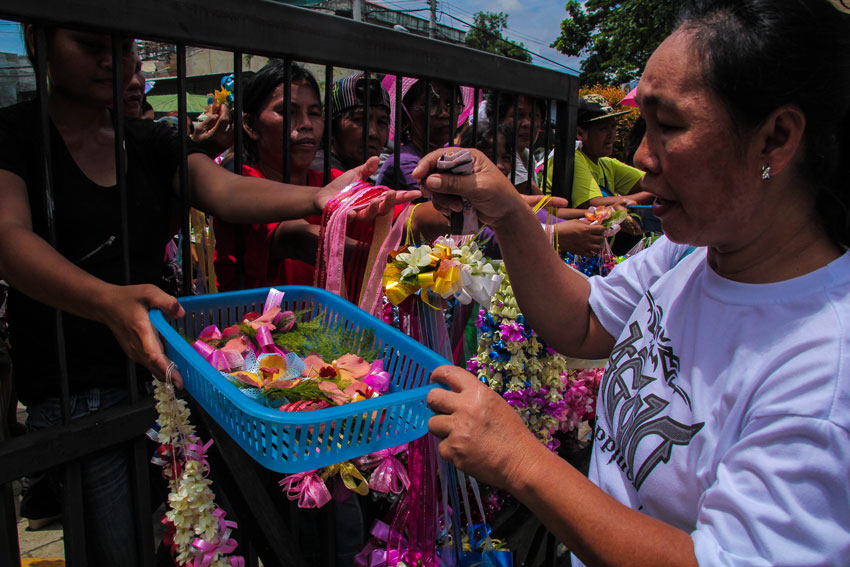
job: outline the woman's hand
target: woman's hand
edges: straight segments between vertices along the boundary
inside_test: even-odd
[[[155,286],[146,284],[144,285],[122,286],[108,285],[101,297],[100,309],[95,318],[108,326],[129,358],[145,366],[156,378],[161,380],[165,378],[168,367],[171,362],[164,353],[156,331],[151,324],[148,315],[150,309],[160,309],[166,317],[179,318],[184,316],[184,310],[173,296],[167,294]],[[176,371],[172,371],[171,376],[177,389],[183,387],[182,376]]]
[[[424,194],[431,196],[436,208],[445,213],[453,211],[460,212],[463,207],[462,199],[468,200],[476,210],[480,220],[496,228],[503,219],[515,211],[525,209],[524,202],[512,184],[483,153],[477,150],[468,149],[474,160],[473,173],[468,175],[436,174],[436,161],[446,152],[453,153],[463,148],[448,148],[434,151],[422,158],[412,174],[419,182]]]
[[[582,256],[589,256],[601,251],[605,238],[606,228],[600,224],[590,224],[587,220],[581,219],[563,221],[555,225],[558,237],[558,242],[560,250]]]
[[[219,156],[230,147],[232,146],[234,138],[234,130],[231,126],[230,110],[225,103],[220,106],[220,115],[213,114],[207,117],[194,131],[191,137],[193,141],[201,145],[208,154],[213,157]]]
[[[379,161],[378,157],[371,157],[363,164],[344,173],[317,192],[314,202],[317,209],[323,211],[328,202],[349,185],[358,181],[365,180],[374,174],[378,167]],[[358,220],[372,220],[376,216],[393,212],[394,204],[412,201],[422,195],[419,191],[390,191],[374,199],[351,215]]]
[[[431,374],[432,381],[448,385],[452,391],[433,389],[429,394],[427,400],[428,407],[437,414],[428,422],[429,431],[442,439],[438,448],[441,457],[485,483],[507,489],[516,486],[521,474],[530,470],[525,460],[534,457],[536,450],[544,447],[527,428],[519,416],[504,399],[468,372],[455,366],[440,366]]]

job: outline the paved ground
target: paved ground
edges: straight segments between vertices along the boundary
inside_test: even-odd
[[[61,522],[57,521],[37,531],[27,531],[27,519],[21,519],[18,523],[18,532],[20,551],[22,560],[27,559],[38,559],[42,561],[29,561],[24,563],[24,567],[53,567],[64,566],[64,554],[63,531]],[[53,560],[48,563],[44,560]]]
[[[63,530],[61,521],[56,521],[38,530],[28,530],[28,521],[19,517],[17,525],[20,553],[22,561],[22,567],[64,567],[64,555]],[[22,423],[26,421],[26,411],[19,404],[18,409],[18,421]],[[15,483],[14,491],[19,504],[20,485]]]

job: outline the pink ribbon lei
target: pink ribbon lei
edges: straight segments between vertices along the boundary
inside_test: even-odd
[[[338,195],[327,204],[323,213],[323,225],[320,231],[320,243],[317,257],[316,272],[316,285],[341,296],[344,277],[343,267],[344,243],[349,212],[369,203],[373,199],[388,191],[387,187],[376,187],[364,181],[359,181],[347,187]]]
[[[289,475],[280,481],[279,483],[288,499],[293,501],[298,500],[298,508],[320,508],[329,502],[332,497],[326,485],[317,474],[314,470]]]

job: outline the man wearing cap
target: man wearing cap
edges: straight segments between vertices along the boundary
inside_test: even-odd
[[[628,204],[627,199],[640,203],[650,203],[653,198],[651,194],[642,191],[641,184],[644,172],[611,157],[616,137],[616,117],[631,112],[630,110],[615,112],[603,96],[596,94],[589,94],[579,100],[577,116],[577,139],[580,143],[575,153],[575,161],[571,203],[578,208],[603,205],[619,205]]]
[[[362,164],[367,157],[380,155],[389,137],[390,108],[389,95],[377,79],[369,79],[369,127],[367,153],[363,154],[363,125],[367,83],[362,73],[358,73],[343,78],[335,82],[332,89],[331,112],[332,123],[331,130],[332,134],[330,164],[332,169],[349,170]],[[320,171],[324,168],[324,153],[319,150],[311,167]]]
[[[638,203],[650,203],[653,198],[651,194],[642,191],[641,182],[644,172],[611,157],[616,136],[616,117],[631,112],[630,110],[615,112],[603,96],[596,94],[590,94],[579,99],[577,118],[577,148],[575,152],[573,183],[570,201],[571,205],[578,208],[605,205],[614,206]],[[554,168],[550,160],[545,187],[551,187]]]

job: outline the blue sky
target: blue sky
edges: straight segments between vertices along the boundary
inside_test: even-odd
[[[566,15],[564,7],[565,2],[561,0],[438,0],[437,5],[439,22],[463,30],[468,29],[461,21],[472,23],[474,13],[479,11],[504,12],[509,15],[507,37],[512,40],[523,43],[529,50],[573,69],[578,73],[579,59],[565,56],[548,47],[559,35],[561,22]],[[17,24],[0,20],[0,52],[24,53]],[[392,8],[410,11],[414,14],[424,18],[428,17],[428,0],[376,0]],[[535,57],[533,61],[535,64],[567,72],[564,68],[545,60]]]
[[[17,23],[0,20],[0,52],[9,53],[15,53],[21,55],[25,54],[23,44],[20,38],[20,29]]]
[[[508,14],[508,31],[505,35],[510,39],[524,44],[527,49],[573,69],[578,73],[580,62],[577,58],[566,56],[548,47],[560,35],[560,24],[566,16],[565,0],[438,0],[437,5],[438,12],[442,11],[471,23],[473,14],[478,11],[503,12]],[[426,0],[378,0],[391,5],[412,6],[418,3],[420,8],[428,5]],[[440,22],[461,29],[467,29],[464,25],[450,17],[443,16]],[[532,60],[535,64],[564,71],[562,67],[536,57]],[[427,18],[427,12],[419,13]]]

